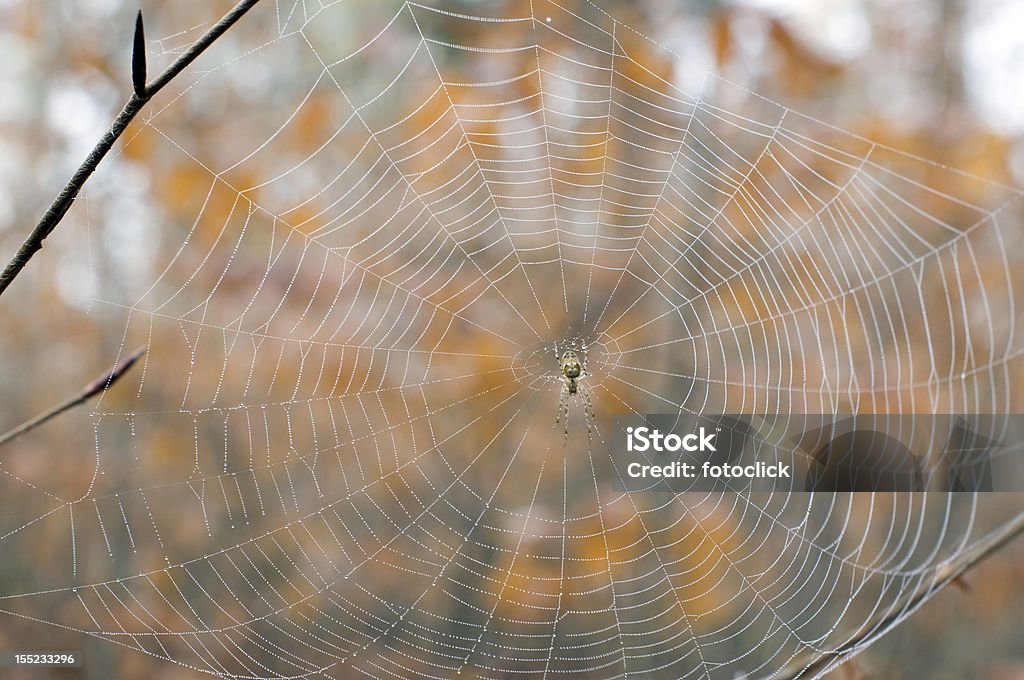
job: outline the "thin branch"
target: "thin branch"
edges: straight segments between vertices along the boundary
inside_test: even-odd
[[[146,351],[144,347],[137,350],[124,360],[110,369],[88,384],[75,396],[0,436],[0,447],[28,432],[38,427],[55,417],[83,403],[111,386],[127,373],[130,369]]]
[[[862,631],[833,651],[828,652],[806,665],[788,668],[777,680],[794,680],[813,677],[846,661],[868,644],[893,628],[908,614],[913,612],[939,591],[950,585],[960,582],[968,571],[1024,534],[1024,513],[1021,513],[1006,524],[983,538],[970,550],[953,564],[948,565],[939,572],[937,582],[934,586],[923,589],[912,597],[906,604],[877,623]]]
[[[213,26],[151,83],[147,86],[147,94],[151,97],[165,87],[168,83],[185,69],[202,53],[228,30],[260,0],[242,0]]]
[[[44,241],[61,221],[86,182],[137,114],[148,102],[261,0],[242,0],[213,26],[151,83],[145,84],[145,45],[141,11],[136,20],[136,29],[133,41],[132,71],[133,93],[113,122],[110,128],[98,142],[61,191],[0,275],[0,296],[4,292],[32,258],[43,246]]]

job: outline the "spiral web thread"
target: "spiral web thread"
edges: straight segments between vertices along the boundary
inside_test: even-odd
[[[178,213],[158,224],[153,269],[142,287],[97,298],[96,309],[124,322],[123,351],[147,344],[146,365],[100,400],[81,450],[52,455],[91,461],[85,480],[9,466],[1,483],[25,499],[0,528],[3,550],[27,550],[46,531],[67,537],[56,549],[68,566],[55,581],[25,575],[0,596],[0,611],[69,628],[209,674],[227,677],[767,677],[808,667],[815,674],[869,644],[918,605],[969,548],[1020,512],[1000,494],[624,493],[600,474],[614,418],[647,413],[740,413],[776,422],[793,412],[1003,413],[1012,408],[1011,378],[1020,354],[1008,236],[1018,191],[900,153],[792,111],[708,73],[694,81],[686,63],[593,5],[532,0],[505,17],[468,15],[443,4],[402,3],[372,37],[354,48],[340,38],[353,10],[347,3],[280,2],[255,9],[246,30],[198,65],[190,83],[151,114],[127,146],[146,144],[205,178],[179,195]],[[593,437],[580,400],[569,398],[569,434],[557,423],[560,387],[556,345],[586,353],[583,385],[593,400]],[[196,140],[185,125],[222,101],[231,111]]]

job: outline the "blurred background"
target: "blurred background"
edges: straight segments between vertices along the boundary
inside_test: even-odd
[[[238,204],[239,187],[271,204],[300,205],[289,214],[312,236],[331,232],[332,221],[299,201],[299,186],[323,186],[363,153],[359,137],[331,139],[331,162],[298,170],[292,186],[263,186],[283,168],[293,168],[339,128],[352,103],[315,95],[280,136],[275,130],[308,91],[300,75],[319,72],[308,53],[277,37],[317,4],[266,0],[140,116],[35,260],[0,300],[4,321],[0,335],[0,431],[14,426],[71,394],[136,345],[173,360],[144,366],[94,408],[84,407],[0,451],[0,535],[0,650],[39,647],[87,650],[86,669],[50,672],[55,677],[204,677],[204,673],[150,657],[204,655],[116,634],[122,625],[152,630],[239,617],[260,615],[251,602],[227,603],[223,612],[188,614],[134,592],[147,609],[167,607],[166,617],[131,621],[132,602],[119,589],[120,578],[200,561],[216,572],[208,556],[296,522],[350,491],[327,472],[292,484],[294,498],[250,524],[245,504],[265,488],[254,454],[283,469],[343,430],[304,367],[369,383],[412,385],[439,374],[457,395],[472,396],[489,420],[472,436],[442,418],[429,433],[416,413],[431,413],[431,401],[399,390],[367,406],[357,391],[337,393],[347,417],[360,408],[375,441],[352,446],[355,460],[369,447],[411,447],[442,432],[473,454],[517,417],[503,405],[513,390],[480,378],[462,382],[464,364],[421,367],[407,349],[382,367],[372,356],[318,356],[320,329],[306,317],[332,318],[333,303],[318,291],[353,285],[352,272],[317,277],[328,261],[304,250],[284,229]],[[997,208],[1005,191],[944,170],[946,165],[1015,188],[1024,178],[1024,4],[1010,0],[717,0],[622,2],[602,4],[617,20],[674,51],[677,61],[652,51],[653,72],[630,74],[656,91],[669,79],[684,91],[699,91],[707,71],[723,78],[722,106],[767,125],[775,103],[930,162],[900,168],[940,194]],[[128,92],[132,21],[139,4],[110,0],[0,0],[0,255],[6,261],[117,112]],[[859,670],[837,669],[833,677],[1024,679],[1024,545],[1016,543],[969,574],[970,590],[948,589],[858,658]],[[353,98],[369,99],[399,73],[419,30],[444,39],[443,29],[390,21],[402,3],[355,1],[334,6],[308,32],[321,57],[345,55],[367,43],[362,62],[341,65]],[[451,332],[473,338],[473,375],[499,373],[512,321],[480,322],[494,332],[442,328],[427,314],[397,313],[360,283],[355,297],[363,314],[408,324],[436,349],[452,348]],[[232,5],[221,2],[144,2],[151,75],[165,66]],[[502,566],[539,605],[565,576],[544,563],[544,523],[567,524],[560,502],[570,483],[525,473],[535,499],[558,496],[536,515],[537,564]],[[409,583],[382,567],[346,603],[316,602],[317,611],[358,609],[388,619]],[[474,523],[477,485],[501,470],[473,469],[466,453],[453,456],[472,474],[436,517],[439,527]],[[428,128],[432,88],[398,87],[386,99],[394,112],[423,114],[405,125]],[[1020,412],[1017,363],[977,390],[1002,395],[990,408]],[[385,526],[418,494],[415,479],[370,501]],[[272,308],[287,301],[242,342],[248,354],[225,358],[249,306]],[[527,2],[432,3],[468,14],[523,17]],[[1013,203],[1000,217],[1010,268],[1020,264],[1021,206]],[[649,388],[661,395],[683,385],[666,378],[655,389],[638,378],[631,386],[594,394],[607,405]],[[480,56],[446,54],[445,72],[480,79]],[[91,597],[86,609],[110,615],[90,625],[113,634],[107,642],[59,627],[90,627],[76,605]],[[188,575],[210,598],[239,591],[241,585],[196,572]],[[442,551],[447,536],[425,532],[396,555]],[[681,588],[713,628],[726,605]],[[275,272],[253,293],[248,286],[271,269],[262,259],[282,253],[300,275]],[[148,525],[152,506],[154,538],[107,530],[115,517]],[[522,374],[543,384],[537,346],[523,344]],[[292,573],[278,558],[303,550],[304,535],[276,555],[260,551],[286,583]],[[501,566],[507,557],[483,539],[471,557],[479,565]],[[222,643],[245,645],[284,634],[278,629],[223,635]],[[79,521],[97,555],[72,551],[67,528]],[[441,616],[467,617],[484,604],[468,597],[461,613],[450,601],[432,603]],[[627,531],[601,546],[581,540],[583,552],[624,550],[635,538]],[[368,268],[397,273],[407,252],[386,252]],[[457,268],[447,285],[459,305],[473,279]],[[678,516],[654,507],[648,523],[682,531]],[[358,534],[336,541],[357,551],[389,543]],[[207,516],[205,480],[219,479],[220,508]],[[350,335],[378,349],[389,338],[361,325]],[[525,512],[532,499],[510,491],[494,504]],[[236,468],[251,475],[254,489],[223,490],[223,479],[237,480]],[[530,421],[548,430],[556,408],[549,398]],[[172,571],[168,583],[151,576],[154,593],[164,595],[185,580]],[[417,480],[425,489],[445,474],[436,460]],[[223,281],[204,269],[208,253],[226,263]],[[580,514],[580,534],[601,535],[594,516]],[[472,42],[479,37],[455,23],[450,43]],[[536,302],[553,326],[580,327]],[[410,423],[390,428],[400,395]],[[503,615],[522,618],[529,602],[512,601]],[[377,225],[402,199],[364,217]],[[994,259],[973,263],[979,273],[1005,266]],[[822,125],[807,135],[838,147]],[[8,597],[53,587],[61,596]],[[2,671],[4,677],[47,677],[47,672]],[[612,365],[606,346],[594,358],[596,368]],[[512,513],[492,529],[514,534]],[[1015,498],[1004,498],[995,513],[1012,514]],[[727,404],[743,395],[724,388],[716,397]],[[268,571],[258,560],[239,579]],[[249,162],[271,140],[270,159]],[[306,558],[329,572],[331,556]],[[700,547],[685,542],[671,549],[691,555]],[[86,595],[68,590],[73,582],[92,585]],[[992,366],[996,359],[975,356],[972,367]],[[618,508],[625,527],[639,512]],[[232,458],[243,437],[248,461]],[[285,349],[298,327],[298,354]],[[367,225],[359,233],[369,244],[376,233]],[[413,280],[432,292],[433,276]],[[346,176],[339,184],[373,190]],[[487,314],[507,314],[498,299]],[[583,2],[562,4],[586,15]],[[252,52],[253,63],[232,61]]]

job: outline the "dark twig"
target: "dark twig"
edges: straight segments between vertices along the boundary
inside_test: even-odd
[[[0,275],[0,296],[22,271],[29,261],[43,246],[43,242],[61,221],[84,185],[96,168],[141,109],[162,89],[188,66],[260,0],[242,0],[213,26],[151,83],[146,84],[145,41],[141,13],[137,16],[133,47],[132,66],[133,93],[111,125],[51,204],[46,212]]]
[[[137,350],[124,360],[110,369],[88,384],[75,396],[0,436],[0,447],[22,435],[38,427],[53,418],[85,402],[114,384],[127,372],[146,351],[145,347]]]
[[[898,624],[904,616],[914,611],[942,589],[963,579],[964,574],[1023,534],[1024,530],[1024,513],[1021,513],[1006,524],[987,535],[954,563],[946,566],[938,575],[937,583],[916,593],[906,604],[877,623],[862,631],[836,649],[802,666],[791,666],[779,676],[777,680],[796,680],[800,678],[811,678],[849,659],[864,646],[886,633]]]

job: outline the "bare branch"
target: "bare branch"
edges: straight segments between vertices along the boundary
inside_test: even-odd
[[[145,46],[140,13],[137,17],[132,64],[133,93],[113,122],[110,129],[105,133],[54,200],[46,212],[0,275],[0,296],[4,292],[32,258],[43,246],[44,241],[61,221],[86,182],[129,124],[148,101],[188,66],[214,42],[261,0],[242,0],[213,26],[149,85],[145,84]]]
[[[137,361],[148,349],[144,347],[137,350],[121,362],[105,372],[87,385],[75,396],[0,436],[0,447],[47,422],[51,419],[83,403],[112,385],[120,379]]]
[[[158,92],[197,58],[203,52],[218,39],[229,29],[260,0],[242,0],[230,11],[226,14],[148,86],[147,91],[150,97]]]

